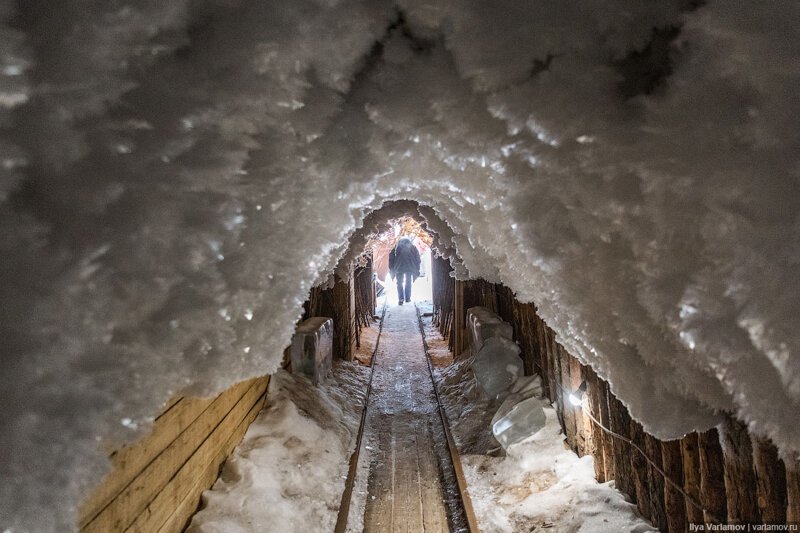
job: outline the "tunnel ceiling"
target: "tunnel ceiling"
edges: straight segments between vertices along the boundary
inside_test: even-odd
[[[133,438],[144,430],[169,396],[179,391],[215,392],[240,379],[275,370],[309,288],[333,270],[366,215],[393,200],[413,200],[458,264],[457,275],[502,282],[533,303],[567,349],[593,366],[650,432],[663,438],[715,424],[718,410],[732,410],[786,450],[800,449],[797,279],[800,269],[798,81],[800,3],[791,0],[753,3],[588,1],[239,1],[4,1],[0,4],[0,157],[2,385],[3,411],[2,498],[14,520],[47,526],[39,508],[62,509],[54,525],[71,524],[75,503],[105,467],[103,444]]]

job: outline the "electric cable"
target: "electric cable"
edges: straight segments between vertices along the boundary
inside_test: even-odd
[[[663,477],[665,481],[682,494],[689,503],[702,512],[714,522],[718,524],[725,524],[712,513],[703,507],[701,503],[697,501],[690,495],[678,484],[671,479],[662,468],[653,462],[644,450],[630,439],[619,434],[606,427],[587,410],[583,410],[581,406],[581,411],[587,416],[600,428],[606,433],[630,445],[641,454],[650,465]],[[561,389],[568,395],[573,394],[573,392],[561,386]]]

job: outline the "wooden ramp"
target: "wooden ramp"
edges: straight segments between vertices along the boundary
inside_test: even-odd
[[[462,520],[457,516],[464,511],[453,508],[458,499],[454,478],[436,398],[431,381],[416,312],[413,304],[389,309],[386,316],[378,352],[375,361],[372,391],[365,422],[365,437],[369,458],[369,471],[364,522],[364,532],[441,532],[463,529],[457,525]]]

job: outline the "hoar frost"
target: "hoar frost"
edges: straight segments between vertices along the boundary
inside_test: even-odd
[[[213,394],[240,380],[276,370],[309,290],[352,257],[346,245],[403,209],[424,218],[459,278],[480,277],[512,287],[521,301],[532,301],[565,348],[592,366],[649,432],[664,439],[716,424],[719,411],[731,410],[786,451],[800,450],[800,405],[796,281],[800,275],[800,131],[798,2],[784,0],[736,5],[715,0],[687,10],[687,2],[408,0],[273,1],[203,2],[16,2],[0,1],[0,252],[0,336],[3,340],[0,526],[22,531],[74,529],[76,508],[107,467],[105,449],[144,434],[171,394]],[[656,65],[639,64],[651,41],[664,48]],[[672,28],[671,40],[653,39]],[[661,74],[642,80],[643,70]]]

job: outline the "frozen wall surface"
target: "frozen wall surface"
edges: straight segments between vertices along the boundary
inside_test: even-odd
[[[800,4],[795,0],[761,2],[588,0],[176,0],[172,1],[0,0],[0,332],[2,360],[0,375],[0,525],[16,531],[72,528],[76,505],[106,467],[104,449],[139,436],[173,393],[211,394],[240,379],[276,370],[311,284],[327,279],[367,214],[394,200],[415,201],[459,277],[481,277],[510,285],[522,301],[532,301],[569,351],[593,366],[650,432],[665,439],[716,423],[719,410],[731,410],[786,451],[800,449],[800,373],[797,282],[800,277],[800,25]]]

